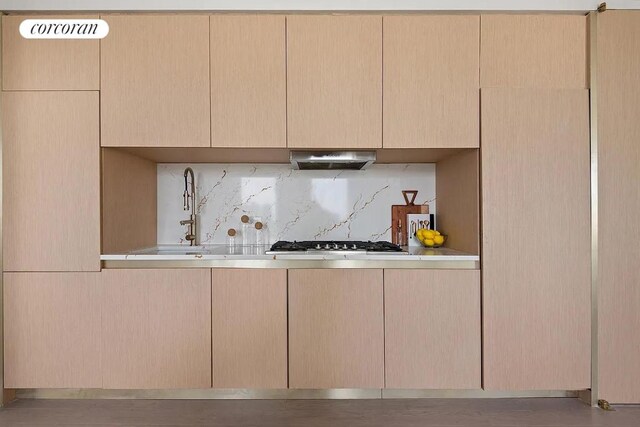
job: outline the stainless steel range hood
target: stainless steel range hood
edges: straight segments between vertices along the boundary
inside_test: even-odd
[[[290,151],[290,161],[293,168],[301,170],[360,170],[365,169],[376,161],[376,151],[371,151]]]

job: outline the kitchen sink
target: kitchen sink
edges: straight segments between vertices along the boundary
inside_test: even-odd
[[[198,255],[209,254],[212,252],[209,248],[202,246],[192,246],[170,245],[161,246],[132,251],[131,254],[144,255]]]

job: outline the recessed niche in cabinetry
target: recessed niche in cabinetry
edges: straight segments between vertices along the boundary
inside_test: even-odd
[[[337,214],[335,220],[338,228],[335,232],[317,236],[305,228],[269,236],[268,241],[272,243],[276,240],[320,240],[325,239],[348,240],[390,240],[391,205],[403,203],[401,190],[421,189],[417,202],[430,204],[431,212],[436,214],[436,227],[449,236],[445,246],[471,254],[479,254],[479,170],[478,149],[457,149],[377,149],[377,162],[366,171],[293,171],[300,176],[301,185],[311,180],[323,181],[325,185],[345,186],[345,180],[354,179],[360,183],[349,183],[345,196],[351,197],[345,218]],[[243,179],[261,179],[266,182],[269,177],[284,175],[289,171],[289,149],[185,148],[103,148],[102,159],[103,201],[102,205],[103,241],[103,254],[114,253],[167,244],[184,244],[177,233],[162,233],[162,227],[175,223],[175,229],[180,232],[178,213],[182,213],[182,188],[175,181],[182,183],[182,166],[191,164],[196,171],[196,184],[217,170],[214,166],[229,165],[223,168],[228,182],[233,174],[239,175],[245,165],[247,171],[258,169],[259,173],[242,175]],[[209,236],[206,224],[211,223],[211,218],[207,217],[200,220],[199,241],[203,244],[225,243],[226,229],[232,226],[222,221],[215,236]],[[367,182],[363,184],[361,174],[371,174],[371,185],[385,189],[382,200],[376,200],[377,207],[366,211],[355,209],[367,201],[371,192]],[[353,204],[356,215],[376,216],[367,235],[361,232],[362,227],[342,224],[354,218],[348,215]],[[203,192],[198,198],[207,197],[213,208],[203,210],[202,215],[215,215],[219,204],[235,203],[222,196],[232,190],[231,189],[209,195]],[[282,211],[296,211],[295,205],[288,206],[289,195],[271,200]],[[175,210],[163,188],[162,182],[171,184],[171,194],[175,193]],[[269,223],[269,208],[265,207],[265,212],[245,212],[250,215],[263,215]],[[242,206],[234,212],[239,220],[246,206]],[[323,205],[323,200],[314,200],[310,205]],[[164,179],[169,171],[172,179]],[[312,215],[313,211],[300,214]],[[171,170],[179,165],[179,171]],[[284,186],[278,191],[287,191]]]

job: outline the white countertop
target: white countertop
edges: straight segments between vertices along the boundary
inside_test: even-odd
[[[246,246],[206,245],[192,248],[184,245],[167,245],[142,249],[131,252],[101,255],[101,261],[183,261],[206,260],[231,260],[238,261],[259,260],[263,261],[274,260],[285,260],[289,261],[300,260],[308,261],[319,260],[335,261],[333,260],[402,261],[479,261],[479,256],[465,253],[447,248],[430,249],[422,247],[409,247],[407,253],[316,254],[298,253],[294,252],[285,254],[265,254],[269,247]]]

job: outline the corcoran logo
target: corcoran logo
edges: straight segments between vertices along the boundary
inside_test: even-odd
[[[104,20],[98,19],[26,19],[20,23],[19,31],[22,37],[29,39],[100,39],[105,37],[109,31],[109,26]]]

